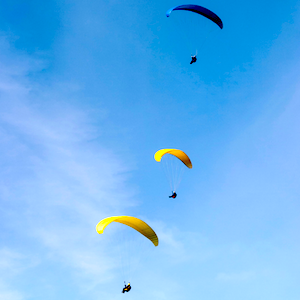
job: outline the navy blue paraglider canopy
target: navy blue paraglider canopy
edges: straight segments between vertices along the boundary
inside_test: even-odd
[[[170,9],[166,12],[166,15],[168,18],[173,10],[185,10],[197,13],[209,19],[218,25],[221,29],[223,28],[223,24],[222,21],[216,14],[209,10],[205,8],[198,5],[186,4],[188,5],[181,5],[174,7]]]

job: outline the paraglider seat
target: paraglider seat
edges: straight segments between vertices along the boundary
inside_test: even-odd
[[[131,286],[129,283],[128,285],[124,285],[126,286],[124,287],[122,293],[129,292],[131,290]]]
[[[196,56],[192,56],[192,59],[190,63],[191,64],[195,63],[197,60]]]

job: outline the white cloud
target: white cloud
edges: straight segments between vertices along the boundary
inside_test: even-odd
[[[2,39],[0,42],[6,46],[0,55],[6,63],[0,71],[0,122],[1,126],[0,137],[2,147],[0,151],[0,191],[1,213],[0,227],[7,233],[0,243],[0,247],[9,244],[14,250],[0,259],[0,270],[6,269],[13,265],[15,259],[20,263],[19,268],[11,268],[26,275],[28,261],[38,261],[41,268],[46,268],[49,261],[58,268],[65,266],[82,288],[92,287],[100,282],[106,282],[110,275],[109,271],[114,267],[114,263],[102,252],[95,226],[103,217],[117,213],[130,204],[130,199],[135,193],[134,188],[125,188],[130,168],[113,151],[94,139],[101,137],[101,133],[93,123],[106,122],[101,118],[104,114],[86,111],[71,104],[70,93],[59,85],[48,87],[37,84],[27,75],[31,72],[36,72],[37,65],[43,66],[42,62],[10,51],[9,47]],[[15,300],[23,299],[20,293],[4,289],[0,290],[0,299]],[[27,263],[12,253],[25,253]],[[18,239],[25,242],[14,243]],[[50,98],[55,95],[55,100]]]

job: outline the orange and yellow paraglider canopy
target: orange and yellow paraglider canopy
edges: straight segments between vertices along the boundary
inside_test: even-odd
[[[192,164],[190,158],[187,156],[188,155],[181,150],[177,149],[161,149],[155,153],[154,158],[157,162],[160,162],[162,158],[165,154],[170,154],[176,157],[182,161],[187,167],[191,169],[192,168]]]
[[[96,231],[100,234],[102,234],[104,230],[110,223],[115,222],[121,223],[130,227],[136,230],[146,237],[147,238],[156,246],[158,246],[159,241],[157,236],[153,229],[146,223],[143,221],[137,218],[129,216],[113,216],[104,219],[99,222],[96,227]]]

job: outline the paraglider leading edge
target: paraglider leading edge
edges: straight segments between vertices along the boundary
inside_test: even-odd
[[[169,17],[173,10],[184,10],[194,12],[199,14],[209,19],[219,26],[222,30],[223,28],[223,23],[221,19],[213,12],[201,6],[197,5],[189,4],[185,4],[187,5],[181,5],[174,7],[170,9],[166,12],[166,16]]]

